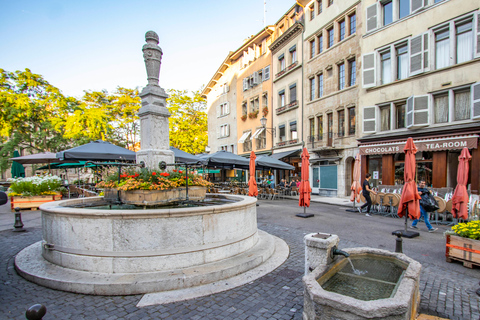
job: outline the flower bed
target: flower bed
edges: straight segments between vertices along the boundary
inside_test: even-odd
[[[475,265],[480,266],[480,221],[471,221],[467,223],[460,223],[452,227],[452,230],[446,234],[446,261],[451,262],[455,260],[463,262],[464,266],[471,268]]]
[[[167,172],[161,172],[157,170],[142,169],[139,171],[129,171],[120,175],[120,182],[118,182],[118,174],[114,174],[107,177],[106,180],[97,184],[97,188],[104,188],[105,200],[110,201],[116,201],[119,197],[122,203],[147,206],[164,205],[177,201],[186,199],[186,186],[188,180],[189,200],[199,201],[205,199],[206,188],[213,185],[201,177],[192,173],[188,173],[188,179],[186,173],[182,170],[174,170]]]
[[[11,184],[8,190],[8,194],[11,198],[11,209],[14,210],[15,208],[26,209],[37,209],[41,204],[62,199],[61,192],[64,188],[62,186],[62,179],[57,176],[47,175],[45,176],[36,176],[24,178],[12,178],[7,180],[12,183]]]

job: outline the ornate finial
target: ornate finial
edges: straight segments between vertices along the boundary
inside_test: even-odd
[[[163,54],[162,49],[158,46],[159,40],[158,34],[153,31],[149,31],[145,34],[145,38],[147,43],[143,46],[142,50],[144,54],[144,59],[147,71],[148,86],[159,86],[159,76],[161,63],[161,59]]]

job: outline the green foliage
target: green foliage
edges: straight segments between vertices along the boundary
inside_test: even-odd
[[[11,196],[26,196],[49,195],[55,194],[58,192],[62,191],[62,179],[57,176],[47,175],[42,177],[36,176],[25,178],[9,179],[11,184],[8,195]]]
[[[168,90],[170,96],[167,100],[169,110],[171,114],[170,121],[170,145],[184,151],[193,154],[203,153],[208,143],[208,126],[206,110],[206,100],[200,96],[200,91],[196,91],[189,95],[188,91],[174,90]]]
[[[32,73],[28,68],[23,71],[10,72],[0,69],[0,170],[4,171],[9,167],[8,158],[12,157],[14,149],[25,150],[31,153],[35,153],[48,151],[55,152],[65,148],[70,142],[63,137],[62,132],[55,129],[54,124],[57,119],[65,117],[72,106],[76,104],[75,99],[63,96],[59,90],[50,84],[39,75]]]

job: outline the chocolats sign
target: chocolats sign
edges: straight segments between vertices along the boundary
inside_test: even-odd
[[[450,150],[461,149],[465,147],[470,149],[477,148],[478,140],[478,136],[469,136],[467,137],[460,137],[442,138],[434,139],[414,140],[415,145],[419,151],[435,151]],[[399,142],[380,144],[363,145],[359,147],[361,155],[369,155],[388,154],[403,153],[406,141],[402,142]]]

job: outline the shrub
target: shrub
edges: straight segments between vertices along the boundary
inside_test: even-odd
[[[28,196],[49,195],[53,195],[58,193],[62,191],[62,180],[60,177],[51,175],[46,175],[44,176],[36,176],[24,178],[11,178],[7,180],[12,183],[8,191],[8,196]]]

